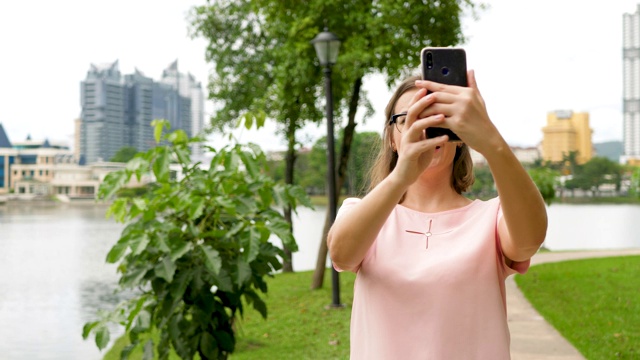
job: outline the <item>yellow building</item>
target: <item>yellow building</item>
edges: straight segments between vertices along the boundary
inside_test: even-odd
[[[542,157],[544,161],[561,162],[565,156],[574,151],[577,152],[576,162],[583,165],[593,157],[593,147],[591,138],[593,131],[589,126],[589,113],[575,113],[571,111],[563,110],[548,113],[547,120],[547,125],[542,129],[543,133],[542,148]]]

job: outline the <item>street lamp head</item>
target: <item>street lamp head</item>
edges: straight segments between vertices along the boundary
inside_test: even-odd
[[[325,27],[324,31],[318,34],[311,42],[314,46],[319,60],[322,66],[330,66],[335,64],[337,60],[340,44],[340,39],[334,34],[328,31],[329,30]]]

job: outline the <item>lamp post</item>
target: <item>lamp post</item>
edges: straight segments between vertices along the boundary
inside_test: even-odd
[[[337,203],[334,140],[333,104],[331,78],[331,66],[336,63],[340,45],[340,39],[325,27],[324,31],[318,34],[311,42],[314,46],[320,63],[324,68],[325,82],[326,106],[327,128],[327,173],[328,193],[329,215],[329,226],[333,225],[336,215]],[[344,307],[340,302],[339,274],[332,266],[332,302],[331,307]]]

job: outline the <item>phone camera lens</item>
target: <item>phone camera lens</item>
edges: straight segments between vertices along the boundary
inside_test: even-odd
[[[447,67],[443,67],[441,70],[442,74],[445,76],[449,75],[450,71]]]
[[[427,68],[429,69],[433,68],[433,54],[431,52],[427,52],[426,56],[427,58]]]

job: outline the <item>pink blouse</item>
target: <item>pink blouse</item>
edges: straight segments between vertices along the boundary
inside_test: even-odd
[[[355,281],[350,336],[352,360],[395,359],[409,360],[418,359],[486,359],[497,360],[510,358],[510,337],[507,322],[505,284],[506,277],[516,272],[525,273],[529,266],[529,260],[506,266],[497,232],[498,219],[502,216],[499,199],[495,198],[488,201],[476,200],[463,208],[437,213],[424,213],[399,205],[393,210],[359,267]],[[339,217],[361,200],[356,198],[345,199],[338,213]]]

